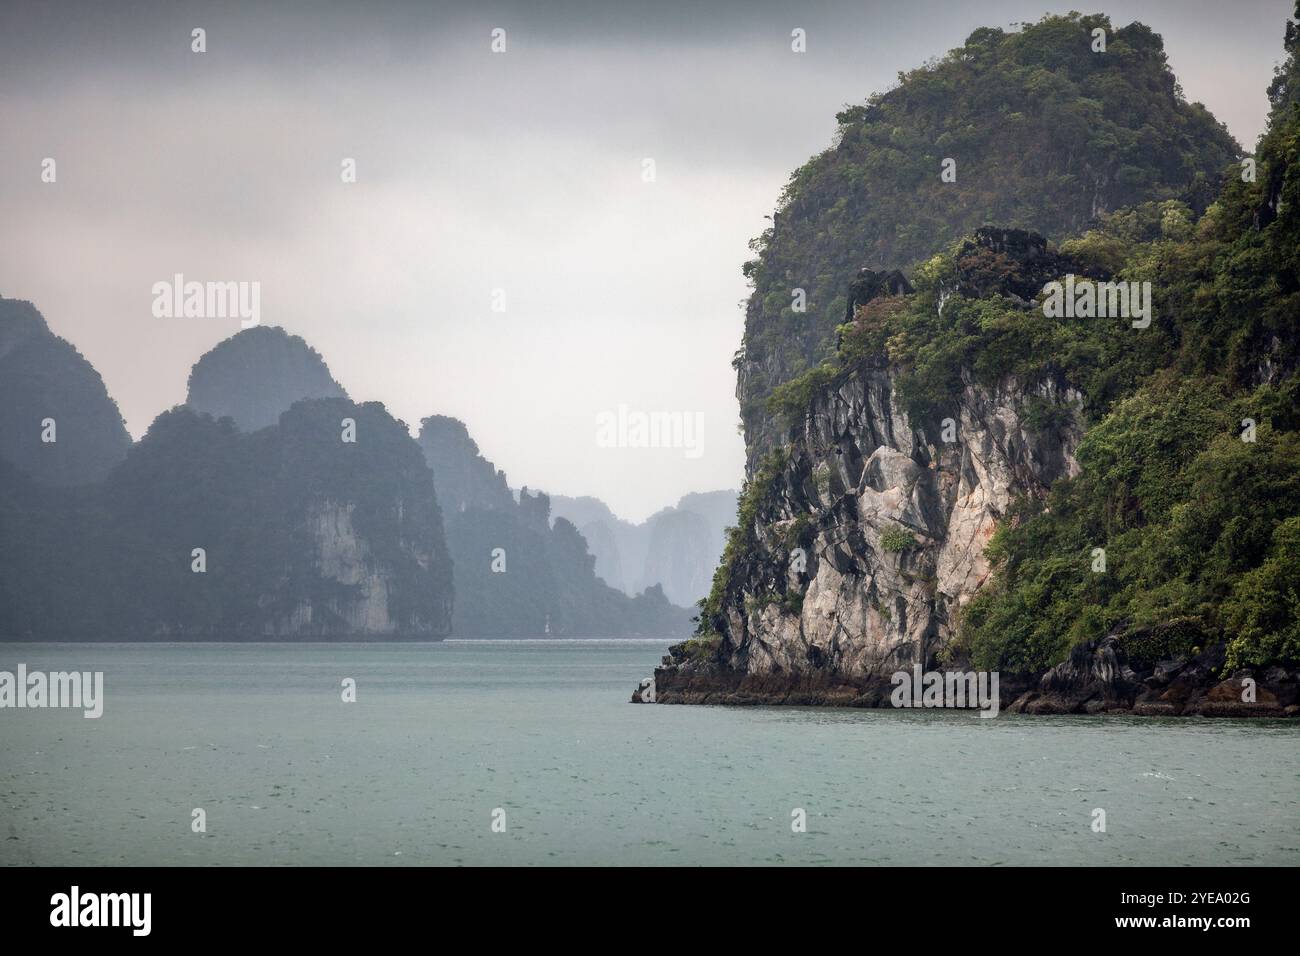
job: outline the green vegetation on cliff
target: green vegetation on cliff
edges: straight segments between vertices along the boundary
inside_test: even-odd
[[[765,398],[766,420],[797,430],[821,397],[865,367],[889,367],[912,425],[934,435],[965,387],[1014,385],[1024,425],[1035,431],[1083,426],[1078,476],[1057,481],[1046,497],[1019,500],[988,546],[995,573],[965,609],[959,645],[980,667],[1035,674],[1062,661],[1075,643],[1117,633],[1132,658],[1150,661],[1226,642],[1229,667],[1300,661],[1300,99],[1296,57],[1300,31],[1287,27],[1288,60],[1271,87],[1272,119],[1249,164],[1235,164],[1212,202],[1200,188],[1176,197],[1151,179],[1127,197],[1135,203],[1055,231],[1059,246],[1024,231],[985,226],[963,239],[933,222],[922,231],[941,249],[911,270],[911,291],[887,290],[855,305],[851,321],[834,326],[833,348]],[[755,518],[781,484],[766,456],[745,491],[740,519],[701,616],[699,634],[725,633],[755,551]],[[1150,324],[1134,328],[1132,317],[1050,317],[1043,308],[1045,285],[1070,275],[1101,282],[1151,283]],[[1228,158],[1220,129],[1208,118],[1183,156]],[[819,235],[805,236],[803,254],[849,289],[848,277]],[[808,355],[806,339],[788,330],[778,336],[786,370]],[[1049,17],[1044,42],[1078,20]],[[1042,198],[1068,205],[1076,192],[1056,186]],[[1178,104],[1178,115],[1201,116],[1199,109]],[[770,235],[763,263],[775,255]],[[755,289],[770,278],[759,270]]]
[[[767,454],[751,478],[745,482],[738,500],[736,524],[727,529],[727,538],[721,561],[714,574],[709,595],[698,603],[699,611],[695,633],[696,639],[713,640],[712,647],[717,648],[716,638],[726,631],[725,604],[736,598],[731,589],[732,583],[743,579],[742,566],[756,550],[756,525],[763,513],[772,503],[771,499],[787,461],[786,450],[779,448]]]
[[[744,267],[753,284],[742,352],[737,354],[738,390],[753,462],[779,436],[764,403],[774,388],[818,365],[834,352],[836,326],[845,320],[848,284],[859,268],[911,268],[987,222],[1028,229],[1053,237],[1078,234],[1105,211],[1139,203],[1181,200],[1197,214],[1215,197],[1223,170],[1241,154],[1236,143],[1202,106],[1186,102],[1167,64],[1160,37],[1138,22],[1115,30],[1106,16],[1049,16],[1014,33],[990,28],[976,30],[961,48],[899,78],[899,86],[840,113],[836,143],[797,170],[782,195],[772,227],[751,244],[758,256]],[[941,162],[955,160],[956,181],[941,182]],[[1093,29],[1106,30],[1106,52],[1093,52]],[[806,313],[794,311],[795,288],[806,291]]]
[[[1165,360],[1155,374],[1124,396],[1087,434],[1079,450],[1080,476],[1056,485],[1045,503],[1029,502],[996,535],[989,551],[998,563],[997,579],[970,604],[965,639],[980,666],[1033,671],[1058,661],[1072,643],[1117,631],[1136,649],[1154,640],[1167,655],[1226,640],[1230,667],[1300,660],[1300,301],[1300,107],[1294,95],[1298,39],[1295,24],[1287,25],[1288,61],[1270,91],[1274,106],[1269,130],[1258,145],[1255,182],[1236,177],[1186,238],[1125,249],[1127,262],[1157,278],[1163,293]],[[1105,571],[1096,571],[1095,548],[1104,548]]]

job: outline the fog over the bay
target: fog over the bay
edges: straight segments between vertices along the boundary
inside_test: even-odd
[[[974,29],[1080,8],[1080,3],[642,3],[376,4],[4,4],[0,17],[0,295],[28,299],[98,368],[136,438],[161,411],[184,400],[188,370],[202,353],[239,330],[239,320],[156,318],[151,287],[174,277],[261,282],[261,323],[281,326],[312,343],[355,400],[379,399],[413,428],[429,413],[457,416],[512,483],[569,495],[594,494],[636,521],[688,492],[740,486],[743,462],[731,359],[740,342],[747,284],[740,270],[791,172],[832,140],[836,111],[894,83],[896,75],[959,44]],[[1187,99],[1202,101],[1248,150],[1265,125],[1266,97],[1290,0],[1223,2],[1090,3],[1121,25],[1140,19],[1160,34]],[[597,421],[621,408],[700,416],[699,449],[601,448]],[[790,52],[793,28],[807,30],[807,54]],[[191,53],[191,29],[206,29],[207,53]],[[40,181],[45,157],[57,159],[57,183]],[[493,28],[506,30],[507,52],[488,49]],[[356,160],[357,183],[341,182],[343,159]],[[645,159],[654,159],[656,180],[642,181]],[[492,311],[494,289],[504,292],[505,311]]]

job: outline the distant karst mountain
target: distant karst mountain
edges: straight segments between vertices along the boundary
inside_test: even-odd
[[[570,497],[552,494],[550,498],[554,519],[566,519],[576,527],[587,541],[595,562],[595,573],[609,585],[629,594],[636,593],[635,583],[640,581],[646,550],[647,539],[638,526],[615,515],[603,501],[592,496]]]
[[[379,403],[353,404],[315,349],[278,328],[254,327],[225,340],[202,357],[190,373],[188,403],[161,414],[133,448],[95,370],[66,343],[52,336],[32,306],[0,299],[0,388],[4,404],[1,434],[16,447],[0,460],[0,639],[176,639],[441,638],[451,632],[464,636],[684,636],[691,631],[691,610],[672,604],[658,585],[632,597],[598,579],[585,539],[569,521],[551,518],[548,496],[523,491],[516,502],[503,474],[484,459],[462,423],[437,415],[423,421],[419,444]],[[58,447],[78,450],[62,464],[39,442],[42,419],[57,418]],[[113,424],[119,442],[106,442],[92,424]],[[84,488],[44,488],[51,476]],[[89,467],[87,449],[108,449]]]
[[[650,538],[643,574],[646,579],[662,583],[666,594],[683,596],[690,605],[707,595],[713,570],[722,550],[721,536],[715,536],[706,520],[696,513],[685,510],[673,510],[653,522],[648,522]]]
[[[0,297],[0,456],[40,484],[66,486],[99,482],[123,459],[131,442],[117,405],[109,395],[100,374],[70,343],[52,333],[42,315],[30,302]]]
[[[133,447],[97,373],[69,344],[52,336],[31,304],[0,299],[0,437],[11,444],[0,461],[0,639],[439,639],[449,632],[453,597],[451,567],[431,473],[408,429],[376,403],[354,404],[345,397],[314,350],[278,329],[254,329],[239,334],[205,355],[191,375],[191,399],[220,418],[186,405],[162,413]],[[26,441],[47,417],[57,421],[57,443],[45,447]]]
[[[347,393],[334,379],[320,354],[301,338],[278,327],[257,326],[240,332],[220,343],[203,355],[193,368],[188,381],[187,406],[216,418],[231,417],[242,431],[250,432],[276,424],[280,415],[296,401],[312,398],[348,398]]]
[[[504,473],[484,458],[463,422],[449,417],[436,415],[423,419],[418,440],[431,466],[437,463],[436,482],[440,502],[445,511],[453,513],[471,509],[508,511],[514,509],[515,499],[508,486]]]
[[[630,594],[658,584],[672,602],[690,607],[708,594],[713,572],[724,548],[726,528],[735,521],[737,494],[736,490],[686,494],[675,506],[666,507],[638,525],[619,518],[600,500],[589,496],[579,497],[551,496],[555,516],[565,518],[580,529],[596,559],[596,574],[608,583]]]
[[[455,566],[456,603],[452,633],[460,637],[621,636],[674,636],[689,633],[691,612],[670,602],[660,587],[650,587],[633,597],[599,579],[585,538],[570,521],[558,517],[552,526],[549,496],[522,489],[517,503],[509,488],[504,474],[482,456],[462,421],[433,415],[422,422],[419,442],[433,472],[439,500],[443,502],[448,541]]]
[[[343,398],[296,402],[275,425],[250,434],[184,406],[163,413],[103,484],[82,489],[42,489],[9,468],[0,472],[0,639],[439,639],[449,631],[452,600],[451,569],[431,475],[408,430],[378,403],[355,404]]]

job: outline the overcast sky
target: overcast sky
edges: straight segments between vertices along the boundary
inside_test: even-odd
[[[181,272],[187,279],[260,281],[262,323],[280,325],[315,345],[354,399],[377,399],[414,428],[429,413],[458,416],[513,484],[599,497],[635,521],[689,492],[740,486],[743,458],[730,360],[740,342],[747,285],[739,270],[790,172],[829,143],[837,110],[891,85],[897,73],[958,45],[978,25],[1008,25],[1081,6],[1072,2],[619,3],[424,4],[211,4],[161,3],[25,4],[0,4],[0,294],[29,300],[98,367],[136,438],[159,412],[184,400],[188,369],[203,352],[238,330],[237,320],[153,317],[151,287]],[[1264,127],[1269,82],[1291,0],[1166,1],[1097,4],[1120,26],[1139,19],[1158,31],[1188,99],[1202,101],[1248,149]],[[596,418],[619,408],[703,416],[701,451],[600,447]],[[43,158],[57,159],[57,183],[40,182]],[[807,54],[791,53],[790,32],[807,30]],[[190,52],[194,27],[206,29],[207,53]],[[357,183],[340,181],[344,157],[357,161]],[[491,53],[490,33],[506,30],[506,53]],[[655,182],[642,181],[645,158],[655,160]],[[492,311],[495,289],[505,290],[505,313]]]

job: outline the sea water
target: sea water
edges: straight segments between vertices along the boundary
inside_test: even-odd
[[[103,716],[89,720],[73,709],[0,709],[0,865],[850,864],[1055,865],[1300,864],[1300,722],[1000,715],[990,720],[969,712],[631,705],[631,691],[666,651],[667,639],[347,644],[1,644],[0,670],[103,672]],[[347,680],[355,681],[355,702],[345,702]]]

